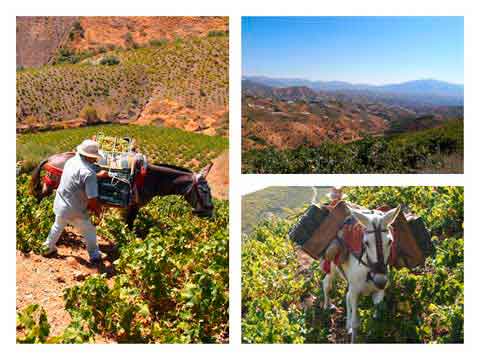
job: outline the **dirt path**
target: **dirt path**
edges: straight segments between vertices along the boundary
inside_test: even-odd
[[[229,154],[228,150],[213,160],[213,166],[207,178],[209,184],[211,188],[213,197],[224,200],[224,199],[228,199],[229,189]]]
[[[51,335],[59,335],[70,322],[70,316],[64,308],[63,293],[64,289],[81,284],[89,275],[99,273],[106,273],[108,278],[114,275],[113,262],[117,255],[114,244],[103,239],[99,239],[100,250],[108,256],[99,267],[92,267],[88,261],[88,254],[84,244],[78,236],[71,232],[65,232],[58,244],[58,253],[55,257],[47,258],[33,253],[26,255],[17,250],[16,259],[16,309],[20,310],[31,304],[36,303],[44,307],[51,327]],[[111,342],[99,337],[97,342]]]

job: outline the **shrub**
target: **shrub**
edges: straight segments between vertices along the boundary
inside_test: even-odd
[[[79,116],[87,121],[87,123],[91,123],[97,121],[98,119],[97,111],[96,110],[93,106],[89,105],[86,105],[82,110],[79,115]]]
[[[73,51],[69,49],[65,48],[60,48],[62,49],[59,49],[57,54],[54,60],[54,64],[58,65],[59,64],[75,64],[79,62],[80,61],[80,57]]]
[[[226,36],[229,34],[225,31],[221,30],[211,30],[213,31],[209,31],[207,36],[211,37]]]
[[[165,39],[151,39],[149,42],[150,45],[156,47],[160,47],[165,45],[169,42]]]
[[[118,65],[120,62],[120,60],[116,57],[112,55],[111,56],[107,56],[101,59],[100,64],[103,65]]]

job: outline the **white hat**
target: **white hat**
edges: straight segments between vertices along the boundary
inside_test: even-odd
[[[95,141],[88,139],[84,140],[81,144],[77,146],[77,152],[82,155],[86,157],[93,158],[97,158],[97,159],[101,157],[99,153],[99,144]]]
[[[327,195],[329,199],[333,201],[336,200],[340,200],[344,198],[345,196],[342,191],[343,191],[343,187],[332,187]]]

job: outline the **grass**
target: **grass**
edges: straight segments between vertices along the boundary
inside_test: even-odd
[[[312,188],[312,187],[294,186],[290,187],[270,187],[242,196],[242,234],[250,234],[257,224],[273,216],[280,218],[285,218],[292,213],[291,209],[296,209],[303,208],[310,203],[314,194]],[[324,198],[329,189],[328,187],[315,187],[317,191],[316,202],[321,202]]]
[[[228,141],[225,137],[201,135],[172,128],[160,128],[152,126],[120,125],[102,125],[79,128],[18,135],[17,140],[17,161],[22,162],[22,171],[29,171],[42,160],[53,154],[72,150],[85,139],[99,132],[113,136],[130,136],[136,139],[139,146],[140,151],[148,156],[148,161],[166,163],[189,167],[193,170],[198,170],[228,148]],[[192,163],[193,159],[198,160]]]

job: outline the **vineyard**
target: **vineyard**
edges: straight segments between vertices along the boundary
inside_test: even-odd
[[[374,316],[375,310],[369,297],[361,297],[359,307],[361,322],[359,330],[359,341],[370,343],[464,343],[464,273],[463,208],[464,196],[463,187],[358,187],[346,189],[347,200],[372,209],[385,204],[392,206],[405,204],[415,213],[423,218],[431,232],[436,251],[434,255],[427,259],[425,266],[412,271],[391,269],[385,299]],[[346,285],[344,281],[339,280],[332,295],[333,303],[338,307],[334,310],[322,310],[323,294],[321,288],[322,272],[317,261],[311,262],[308,268],[302,270],[297,252],[287,234],[299,214],[285,219],[273,218],[258,225],[242,244],[242,339],[244,343],[342,343],[346,340],[345,321],[345,301]]]
[[[316,147],[301,146],[292,150],[278,150],[272,147],[244,152],[242,158],[242,173],[249,173],[463,173],[463,121],[450,121],[442,127],[384,138],[374,137],[367,137],[362,140],[346,144],[339,144],[331,142],[326,142]]]
[[[103,125],[36,133],[24,134],[17,136],[17,160],[21,165],[23,171],[29,171],[42,160],[56,153],[74,150],[76,146],[84,140],[100,132],[112,136],[129,136],[136,139],[140,151],[148,156],[148,161],[155,163],[165,163],[188,167],[195,171],[197,171],[228,149],[228,141],[225,137],[201,135],[171,128],[161,128],[153,126],[113,125]]]
[[[113,264],[113,272],[88,275],[82,284],[65,289],[63,296],[65,309],[70,316],[71,322],[57,335],[51,335],[47,314],[43,308],[34,303],[17,312],[17,343],[76,343],[95,342],[98,335],[112,342],[147,343],[228,343],[228,202],[215,200],[215,216],[210,219],[202,219],[195,216],[186,202],[178,197],[165,197],[156,199],[143,209],[135,222],[133,230],[129,231],[120,218],[119,214],[113,211],[104,216],[97,229],[99,236],[114,243],[116,258]],[[39,204],[28,193],[29,176],[21,175],[17,180],[17,250],[26,253],[38,253],[54,220],[52,208],[53,195]],[[61,243],[68,234],[64,234]]]
[[[228,35],[220,31],[213,36],[181,38],[171,41],[152,42],[150,46],[135,48],[106,50],[98,54],[90,54],[80,62],[81,56],[64,50],[60,55],[62,60],[59,64],[21,70],[17,72],[16,102],[17,108],[17,124],[48,124],[77,118],[85,109],[94,108],[96,118],[109,121],[122,119],[133,120],[137,118],[152,96],[172,100],[189,109],[193,109],[202,114],[210,114],[214,112],[225,112],[228,107]]]

